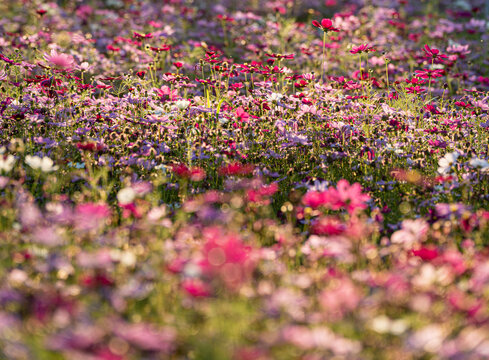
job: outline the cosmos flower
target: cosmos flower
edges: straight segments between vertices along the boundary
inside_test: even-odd
[[[439,167],[438,169],[438,173],[443,174],[448,174],[452,170],[452,166],[456,163],[458,158],[460,154],[457,152],[453,152],[451,153],[447,153],[443,158],[439,159],[438,163]]]
[[[469,161],[470,166],[471,166],[474,168],[481,169],[481,170],[485,171],[489,170],[489,163],[487,160],[474,157]]]
[[[330,32],[328,31],[335,32],[339,32],[340,30],[334,27],[333,28],[333,23],[331,19],[324,18],[320,21],[322,22],[319,22],[315,20],[312,21],[312,25],[318,28],[319,28],[325,32]]]
[[[15,163],[15,157],[12,155],[10,154],[6,156],[1,156],[0,154],[0,171],[9,172],[11,171]]]
[[[369,44],[363,44],[361,45],[352,47],[352,50],[349,52],[352,54],[362,53],[364,52],[366,53],[371,52],[375,52],[376,50],[373,46],[369,46]]]
[[[44,55],[44,59],[49,63],[49,65],[55,68],[65,70],[69,70],[73,67],[74,63],[74,58],[70,55],[59,53],[56,50],[52,49],[50,53],[50,54],[45,53]]]
[[[47,157],[42,157],[27,155],[25,159],[26,164],[30,166],[32,168],[37,170],[41,170],[43,172],[50,172],[54,171],[58,169],[58,166],[54,166],[54,162],[51,158]]]
[[[135,190],[131,187],[127,187],[122,189],[118,192],[117,197],[118,200],[121,205],[131,204],[133,202],[137,195]]]

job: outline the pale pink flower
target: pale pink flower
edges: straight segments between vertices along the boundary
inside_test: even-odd
[[[333,320],[340,320],[347,313],[354,310],[360,302],[361,298],[361,293],[348,278],[344,278],[333,284],[333,286],[322,291],[319,298],[319,302],[329,318]]]
[[[46,54],[44,55],[44,59],[52,66],[56,68],[61,69],[68,70],[72,68],[74,63],[74,58],[70,55],[59,53],[55,50],[51,50],[50,54]]]

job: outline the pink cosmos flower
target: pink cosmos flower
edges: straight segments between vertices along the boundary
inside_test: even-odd
[[[44,54],[44,59],[52,66],[59,69],[68,70],[72,68],[74,63],[74,58],[70,55],[59,53],[55,50],[51,50],[50,54]]]
[[[377,50],[372,46],[367,45],[369,44],[364,44],[357,46],[353,47],[351,51],[349,52],[352,54],[354,54],[366,52],[366,53],[370,52],[374,52]]]
[[[312,230],[313,233],[319,235],[325,235],[329,236],[334,235],[339,235],[343,233],[346,229],[346,227],[338,218],[329,216],[327,217],[322,217],[313,223]]]
[[[427,45],[426,44],[422,50],[424,51],[425,55],[425,59],[429,59],[436,63],[442,63],[445,61],[444,60],[448,59],[448,56],[444,54],[441,54],[439,50],[435,48],[431,48]]]
[[[244,107],[238,107],[235,112],[235,115],[238,121],[246,123],[249,121],[249,114],[242,108]]]
[[[203,248],[203,259],[200,265],[204,273],[210,275],[217,276],[230,288],[235,289],[240,287],[240,285],[250,277],[255,265],[255,262],[252,255],[253,249],[249,246],[245,245],[237,235],[226,235],[218,228],[210,228],[205,231],[206,242]]]
[[[333,27],[333,23],[331,19],[324,18],[319,22],[315,20],[312,21],[312,25],[318,28],[319,28],[325,32],[331,31],[334,32],[339,32],[339,29]]]
[[[319,192],[313,191],[306,194],[302,200],[304,204],[313,208],[324,206],[336,211],[344,207],[350,214],[353,213],[358,209],[366,209],[366,201],[370,200],[370,196],[362,192],[361,184],[357,183],[350,185],[348,181],[342,178],[337,184],[337,188],[329,187],[327,191]]]
[[[165,99],[173,100],[177,100],[179,98],[178,91],[177,89],[172,90],[167,86],[165,85],[160,88],[154,88],[154,90],[157,94],[159,96]]]
[[[176,165],[172,165],[172,171],[179,177],[185,179],[189,179],[192,181],[196,181],[196,182],[204,180],[206,176],[206,174],[205,170],[199,167],[193,167],[189,168],[184,164],[174,164]]]
[[[360,302],[361,298],[361,293],[349,278],[343,278],[332,286],[322,291],[319,298],[319,302],[329,318],[333,320],[340,320],[347,313],[354,310]]]
[[[84,204],[80,204],[76,206],[74,218],[76,228],[80,230],[84,230],[86,231],[96,229],[100,227],[106,219],[111,216],[111,212],[109,207],[105,204],[86,203]]]
[[[182,284],[182,286],[183,290],[191,296],[194,297],[206,297],[210,295],[210,290],[209,286],[199,279],[185,279]]]
[[[229,176],[244,176],[249,174],[253,172],[254,168],[255,167],[251,164],[242,164],[238,162],[234,162],[226,166],[222,166],[218,171],[220,175]]]

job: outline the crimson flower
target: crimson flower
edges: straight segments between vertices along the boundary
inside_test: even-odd
[[[177,164],[172,166],[172,171],[178,176],[185,179],[189,179],[192,181],[201,181],[206,177],[206,173],[205,170],[199,167],[195,167],[189,168],[184,164]]]
[[[444,73],[444,70],[440,69],[433,69],[435,70],[428,69],[425,69],[421,70],[416,70],[416,76],[423,79],[434,78],[442,77]]]
[[[412,86],[410,87],[406,87],[407,93],[412,93],[417,94],[425,91],[425,89],[420,87],[421,86]]]
[[[210,289],[209,285],[205,284],[202,280],[198,279],[188,278],[190,279],[185,279],[182,284],[182,286],[183,290],[191,296],[194,297],[206,297],[210,295]]]
[[[243,164],[236,162],[220,168],[219,169],[219,174],[224,175],[233,175],[242,176],[247,175],[253,172],[254,168],[254,166],[250,164]]]
[[[415,256],[419,257],[423,260],[427,260],[429,261],[434,259],[438,257],[439,255],[439,251],[435,248],[427,247],[423,247],[417,250],[413,249],[411,253]]]
[[[329,32],[329,31],[333,32],[337,32],[341,31],[337,28],[333,27],[333,24],[331,19],[324,18],[319,22],[315,20],[312,21],[312,25],[318,28],[319,28],[325,32]]]
[[[137,32],[133,32],[133,37],[135,38],[142,39],[146,38],[148,39],[153,38],[153,34],[151,33],[146,34],[142,34]]]
[[[154,52],[156,52],[169,51],[171,47],[172,46],[167,45],[163,45],[160,47],[150,47],[150,50]]]
[[[285,59],[294,59],[295,54],[286,54],[270,53],[266,53],[265,55],[276,59],[278,60]]]
[[[427,45],[425,45],[423,49],[423,50],[425,53],[425,58],[427,59],[438,60],[439,62],[443,62],[443,60],[448,59],[448,56],[443,54],[441,54],[439,50],[435,48],[431,48]]]
[[[369,44],[363,44],[358,46],[351,48],[353,49],[349,52],[352,54],[354,54],[366,52],[366,53],[370,52],[374,52],[377,50],[372,46],[367,45]]]

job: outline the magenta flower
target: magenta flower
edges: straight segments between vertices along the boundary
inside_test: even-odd
[[[50,54],[46,54],[44,55],[44,59],[53,67],[60,69],[66,70],[70,70],[73,66],[74,62],[74,58],[70,55],[59,53],[55,50],[51,50]]]
[[[333,205],[333,209],[342,207],[346,208],[349,213],[353,213],[357,209],[365,209],[366,207],[365,201],[366,202],[370,200],[370,196],[366,194],[362,193],[361,185],[357,183],[350,185],[348,181],[342,178],[337,184],[336,189],[330,187],[329,191],[331,192],[334,197],[336,197],[336,201]]]
[[[331,19],[324,18],[319,22],[315,20],[312,21],[312,25],[318,28],[319,28],[325,32],[331,31],[334,32],[339,32],[339,29],[334,27]]]
[[[167,86],[165,85],[160,88],[154,88],[154,90],[157,94],[159,96],[165,99],[173,100],[177,100],[179,98],[178,91],[177,89],[172,90]]]
[[[363,53],[363,52],[367,53],[370,52],[374,52],[377,50],[372,46],[367,45],[369,44],[363,44],[358,46],[351,48],[353,49],[349,52],[352,54]]]
[[[84,204],[80,204],[76,206],[74,214],[75,227],[80,230],[88,231],[97,229],[102,226],[105,221],[111,216],[111,212],[109,207],[105,204],[86,203]]]
[[[366,201],[370,200],[370,196],[362,192],[361,184],[357,183],[350,185],[348,181],[342,178],[337,184],[337,188],[329,187],[326,191],[320,192],[312,191],[307,193],[302,200],[305,205],[314,208],[323,206],[333,210],[337,210],[344,208],[351,214],[355,212],[358,209],[366,209]]]
[[[425,56],[426,59],[432,59],[434,62],[439,63],[443,63],[444,60],[448,59],[448,55],[441,54],[439,50],[435,48],[431,48],[427,45],[425,45],[423,49]]]
[[[237,289],[245,281],[250,277],[255,265],[252,254],[253,250],[250,246],[244,244],[239,237],[233,234],[229,235],[224,234],[219,228],[208,228],[205,232],[206,242],[202,250],[203,259],[200,265],[204,273],[210,275],[219,277],[230,289]]]

